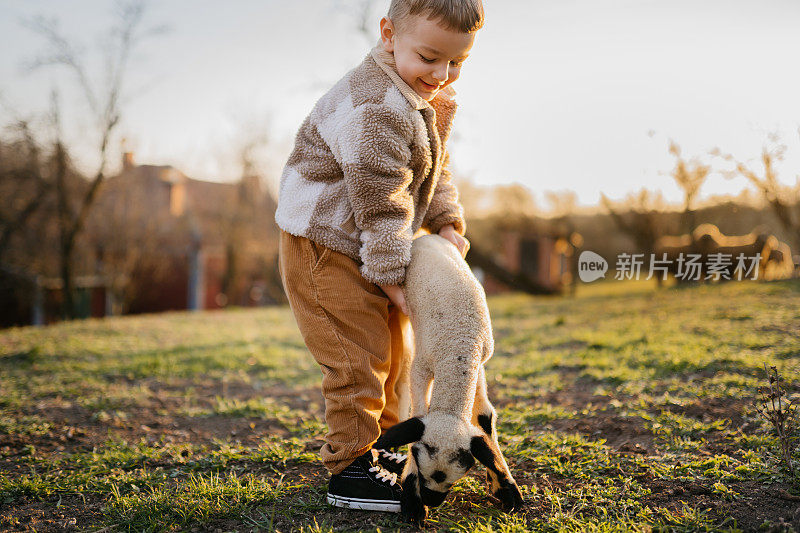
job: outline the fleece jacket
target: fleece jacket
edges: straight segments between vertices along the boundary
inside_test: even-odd
[[[359,261],[361,274],[370,282],[389,285],[402,283],[411,257],[411,244],[414,234],[422,227],[436,234],[443,225],[452,224],[462,236],[465,231],[463,212],[448,168],[448,155],[445,145],[450,133],[456,106],[451,87],[444,88],[429,103],[418,95],[398,75],[393,55],[377,45],[361,63],[348,73],[319,99],[298,130],[293,149],[281,176],[276,222],[286,232],[307,238]]]

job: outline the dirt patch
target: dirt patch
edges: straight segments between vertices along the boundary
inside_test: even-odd
[[[9,532],[30,531],[50,532],[55,531],[82,531],[95,527],[102,523],[102,508],[105,503],[105,497],[100,495],[86,494],[88,495],[63,494],[53,496],[43,501],[21,499],[15,500],[13,509],[0,506],[0,530]]]
[[[594,393],[596,386],[595,382],[591,384],[585,383],[577,383],[575,386],[548,393],[542,397],[542,401],[568,409],[574,409],[579,410],[591,405],[599,409],[605,409],[614,398],[610,395],[598,395]]]
[[[168,383],[163,383],[156,378],[146,378],[134,382],[151,390],[156,401],[182,400],[186,390],[191,387],[194,391],[193,396],[201,405],[210,406],[217,396],[244,401],[261,398],[269,398],[277,401],[293,409],[308,410],[309,404],[313,402],[324,405],[324,400],[320,387],[299,388],[276,384],[266,384],[259,381],[225,380],[208,380],[201,382],[190,378],[173,379]]]
[[[615,398],[623,402],[628,400],[628,396],[613,396],[609,394],[594,394],[599,382],[588,378],[577,378],[577,372],[571,372],[569,378],[564,381],[572,382],[570,386],[558,390],[546,392],[540,395],[533,394],[515,398],[507,394],[503,389],[504,385],[487,381],[489,396],[495,406],[499,408],[522,401],[529,402],[543,402],[559,406],[566,409],[580,410],[585,408],[590,404],[596,408],[603,409]]]
[[[793,486],[780,483],[765,485],[755,482],[729,483],[728,487],[741,495],[736,499],[728,500],[713,492],[713,487],[708,484],[677,482],[655,478],[646,484],[653,492],[644,502],[660,507],[677,510],[685,503],[694,508],[708,511],[718,518],[720,525],[727,520],[726,527],[733,527],[731,520],[735,520],[736,526],[745,531],[757,531],[765,523],[775,526],[782,524],[792,525],[794,529],[800,531],[800,504],[790,492]],[[768,531],[780,531],[779,527]]]
[[[700,420],[704,422],[710,422],[714,420],[728,420],[732,426],[741,427],[746,423],[744,416],[748,408],[752,406],[752,400],[733,398],[705,398],[701,400],[683,405],[678,405],[668,404],[664,406],[660,406],[658,410],[665,410]]]
[[[163,440],[170,443],[185,442],[196,444],[210,444],[215,440],[230,440],[253,445],[266,437],[286,437],[291,434],[281,421],[274,419],[217,416],[189,417],[155,415],[151,411],[141,410],[124,420],[114,419],[105,422],[97,420],[81,407],[49,411],[49,421],[53,427],[46,433],[34,435],[4,435],[0,437],[0,451],[4,457],[28,454],[32,446],[39,453],[44,454],[83,451],[90,451],[96,446],[102,445],[111,437],[133,443],[143,438],[149,442]],[[7,470],[10,466],[0,458],[0,471]]]
[[[650,430],[646,428],[642,419],[637,417],[612,416],[594,416],[578,419],[564,419],[552,421],[549,425],[558,431],[569,433],[578,432],[594,440],[604,439],[607,446],[617,451],[649,455],[655,453],[654,436]]]
[[[721,516],[735,519],[739,527],[746,531],[758,530],[765,522],[773,525],[780,524],[791,524],[795,531],[800,531],[800,502],[789,491],[797,488],[786,484],[763,485],[753,482],[730,485],[734,490],[743,496],[739,499],[731,502],[721,502],[717,508],[717,512]],[[773,527],[772,531],[781,531]]]
[[[273,418],[218,416],[180,416],[160,413],[177,412],[187,405],[183,393],[189,385],[194,388],[193,403],[203,408],[213,407],[216,396],[246,400],[260,398],[270,398],[291,408],[305,411],[320,419],[324,419],[324,403],[320,392],[317,388],[297,389],[281,386],[264,388],[240,381],[221,382],[211,381],[199,385],[188,380],[164,384],[154,379],[146,379],[135,382],[150,389],[153,394],[137,400],[137,405],[124,409],[124,418],[113,414],[103,417],[86,408],[61,398],[42,398],[34,405],[19,411],[5,413],[9,417],[37,416],[53,425],[52,429],[44,434],[22,436],[0,435],[0,450],[5,456],[23,453],[32,445],[39,451],[47,453],[79,449],[91,450],[93,446],[106,442],[109,436],[136,443],[141,437],[151,442],[162,438],[168,442],[210,443],[216,439],[233,439],[244,443],[257,441],[267,436],[287,436],[291,433],[281,421]]]

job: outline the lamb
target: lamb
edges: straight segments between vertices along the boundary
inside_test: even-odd
[[[489,313],[483,289],[458,251],[449,241],[437,235],[425,235],[413,241],[411,262],[406,271],[404,290],[415,338],[415,355],[410,367],[412,417],[390,428],[375,444],[376,448],[395,448],[412,442],[411,452],[401,477],[403,492],[401,506],[403,514],[413,522],[420,523],[426,519],[427,506],[436,507],[444,501],[454,483],[466,474],[477,460],[486,466],[492,493],[506,510],[520,509],[522,502],[522,495],[499,448],[496,430],[496,413],[488,398],[483,364],[492,356],[494,345]]]

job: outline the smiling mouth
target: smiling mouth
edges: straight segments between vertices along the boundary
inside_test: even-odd
[[[434,90],[439,88],[439,85],[435,85],[429,84],[425,82],[422,80],[419,81],[427,88],[431,90]]]

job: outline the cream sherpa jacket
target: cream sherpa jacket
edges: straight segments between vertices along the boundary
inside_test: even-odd
[[[443,225],[452,224],[463,236],[465,229],[463,211],[447,168],[448,154],[445,148],[456,106],[451,87],[446,87],[429,103],[416,94],[397,74],[393,55],[376,46],[358,67],[352,70],[319,100],[298,131],[294,147],[281,176],[276,222],[283,230],[312,240],[361,262],[360,272],[369,281],[380,284],[399,284],[404,280],[406,266],[410,263],[412,237],[422,226],[435,234]]]

